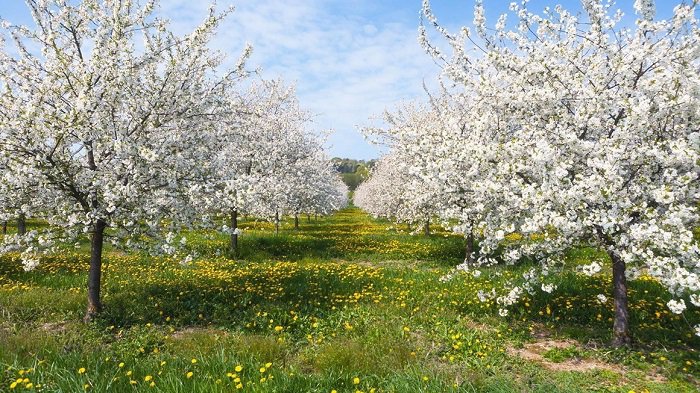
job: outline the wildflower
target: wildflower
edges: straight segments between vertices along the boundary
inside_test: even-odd
[[[354,377],[353,382],[353,384],[358,385],[360,382],[360,378],[356,377]]]
[[[190,379],[191,377],[192,379],[193,374],[192,370],[191,372],[190,370],[188,373],[187,371],[186,378]]]
[[[236,373],[237,372],[241,372],[243,368],[241,365],[237,365],[235,368]]]
[[[84,374],[86,371],[87,370],[83,367],[82,367],[78,369],[78,374]]]

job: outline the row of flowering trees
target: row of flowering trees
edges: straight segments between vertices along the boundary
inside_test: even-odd
[[[231,248],[237,248],[237,214],[244,213],[268,218],[288,214],[325,212],[342,207],[346,194],[321,147],[324,139],[304,130],[309,116],[300,109],[293,89],[278,81],[250,83],[245,90],[240,83],[248,74],[243,67],[252,50],[247,46],[234,68],[222,71],[223,56],[207,47],[219,24],[230,12],[217,13],[213,7],[204,22],[188,35],[178,36],[171,32],[167,22],[153,14],[158,1],[88,0],[73,3],[61,0],[26,0],[36,26],[31,28],[0,21],[4,33],[0,37],[0,207],[2,220],[24,216],[46,220],[51,225],[19,236],[5,236],[0,251],[21,251],[25,269],[30,270],[39,264],[39,255],[86,234],[91,238],[87,320],[102,309],[100,298],[102,252],[105,241],[124,248],[146,248],[155,253],[177,253],[175,230],[186,226],[213,223],[222,215],[230,219]]]
[[[409,107],[387,117],[388,128],[369,132],[381,135],[391,149],[385,165],[379,165],[373,175],[377,179],[389,176],[408,190],[395,195],[372,179],[356,195],[357,201],[371,211],[403,219],[431,214],[470,240],[477,236],[480,251],[469,250],[464,268],[498,263],[515,264],[525,260],[536,261],[540,267],[526,272],[523,283],[514,283],[495,299],[504,315],[524,292],[553,291],[554,274],[562,264],[561,255],[572,247],[591,245],[606,251],[612,271],[614,308],[613,345],[620,346],[630,344],[627,280],[646,274],[667,287],[673,298],[667,305],[673,313],[681,313],[689,306],[700,306],[700,249],[692,231],[698,225],[700,196],[700,31],[696,14],[696,2],[679,4],[668,20],[656,20],[653,0],[635,0],[636,21],[633,27],[604,0],[582,0],[582,13],[576,15],[559,6],[536,15],[527,8],[527,2],[511,4],[511,13],[500,17],[493,26],[487,25],[483,4],[477,1],[472,28],[464,27],[457,35],[442,27],[425,0],[419,42],[443,67],[441,92],[426,107]],[[578,268],[592,275],[603,269],[598,262]]]

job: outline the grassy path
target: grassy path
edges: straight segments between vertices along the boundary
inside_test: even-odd
[[[504,281],[516,280],[527,267],[505,270],[499,267],[484,270],[480,276],[462,275],[445,284],[439,281],[462,257],[462,239],[445,233],[413,236],[385,222],[376,221],[356,209],[347,209],[333,216],[302,224],[298,232],[287,222],[278,236],[270,224],[244,220],[240,256],[234,260],[216,254],[227,242],[221,234],[200,232],[187,234],[189,247],[206,257],[187,267],[176,260],[115,252],[108,252],[104,287],[106,309],[102,320],[88,326],[78,322],[83,311],[87,253],[78,250],[47,257],[35,272],[23,273],[15,255],[0,258],[0,391],[77,392],[81,391],[114,392],[427,392],[692,392],[698,389],[700,343],[688,326],[700,320],[698,311],[686,312],[687,321],[666,311],[667,296],[653,280],[638,280],[631,283],[634,333],[638,343],[634,350],[614,350],[604,347],[609,338],[612,303],[600,304],[595,295],[609,292],[609,277],[590,278],[573,274],[558,276],[558,289],[550,295],[542,293],[523,299],[506,318],[500,318],[494,301],[480,302],[476,293],[501,288]],[[581,249],[570,252],[567,263],[577,263],[601,257],[595,250]]]

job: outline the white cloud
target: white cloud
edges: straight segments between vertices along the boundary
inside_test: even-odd
[[[392,107],[401,100],[424,97],[422,82],[424,78],[434,78],[438,70],[430,58],[422,51],[417,42],[417,21],[386,20],[386,16],[373,15],[378,5],[368,0],[356,0],[340,9],[337,2],[318,0],[299,1],[269,0],[237,2],[220,0],[218,4],[222,8],[231,4],[236,5],[236,12],[223,24],[213,46],[228,55],[230,63],[235,61],[247,41],[254,45],[254,53],[249,64],[262,67],[264,78],[282,78],[288,82],[296,82],[302,105],[317,115],[313,127],[319,130],[334,128],[337,132],[330,138],[331,154],[361,158],[377,155],[376,150],[365,143],[356,126],[368,123],[370,118]],[[205,1],[165,0],[161,6],[162,14],[171,20],[174,29],[183,33],[191,30],[206,14],[208,6]]]

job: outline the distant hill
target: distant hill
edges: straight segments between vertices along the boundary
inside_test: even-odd
[[[359,184],[368,178],[370,169],[376,164],[376,160],[359,160],[344,158],[333,158],[332,160],[338,172],[341,173],[343,180],[351,191],[354,191]]]

